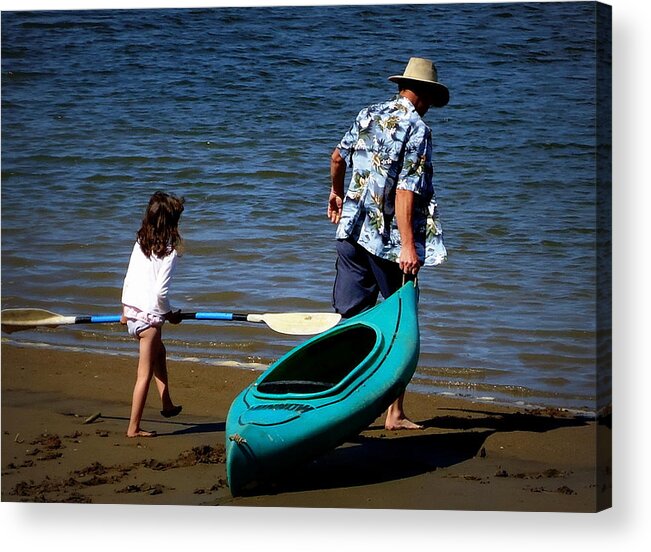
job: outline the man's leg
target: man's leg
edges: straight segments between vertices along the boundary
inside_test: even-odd
[[[405,279],[413,279],[413,276],[409,276],[404,274],[397,263],[372,255],[368,256],[370,267],[382,295],[386,299],[392,295],[401,288]]]
[[[385,299],[389,297],[402,287],[404,281],[413,280],[414,276],[404,275],[397,263],[380,258],[371,255],[369,261],[373,272],[382,294]],[[412,422],[407,416],[403,408],[404,392],[388,407],[385,423],[385,429],[389,430],[418,429],[423,429],[423,426]]]
[[[333,306],[336,312],[341,314],[343,318],[349,318],[376,305],[379,292],[379,288],[376,282],[368,260],[369,255],[362,247],[349,240],[338,240],[336,248],[338,256],[336,263],[336,275],[333,290]]]

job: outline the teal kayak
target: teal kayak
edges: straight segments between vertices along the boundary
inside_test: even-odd
[[[373,308],[342,323],[294,348],[273,364],[252,384],[241,392],[231,405],[226,422],[226,460],[228,484],[233,497],[247,492],[259,485],[285,475],[294,468],[338,446],[370,425],[405,389],[414,373],[419,355],[419,333],[417,311],[418,291],[414,283],[408,282],[393,295]]]

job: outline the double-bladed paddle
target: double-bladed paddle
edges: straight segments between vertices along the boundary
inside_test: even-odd
[[[248,314],[209,312],[181,312],[181,320],[230,321],[264,323],[271,329],[280,333],[298,335],[311,335],[320,333],[336,325],[342,317],[335,313],[282,313]],[[8,333],[40,327],[56,327],[62,325],[103,323],[120,323],[120,315],[99,315],[69,316],[57,314],[43,309],[18,308],[2,310],[1,319],[2,330]]]

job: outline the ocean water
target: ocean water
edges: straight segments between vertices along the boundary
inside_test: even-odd
[[[186,248],[172,287],[172,304],[185,310],[245,312],[329,311],[334,268],[334,228],[326,218],[330,153],[363,106],[392,97],[396,88],[386,77],[401,73],[410,55],[435,59],[441,80],[452,90],[450,104],[425,116],[434,133],[435,180],[449,257],[446,264],[420,272],[421,359],[410,392],[464,396],[480,401],[575,408],[592,412],[609,401],[607,259],[598,263],[600,253],[598,191],[610,188],[609,174],[597,174],[597,53],[599,47],[595,3],[460,4],[26,12],[2,12],[2,308],[35,307],[68,314],[118,314],[122,283],[135,233],[150,194],[161,188],[187,198],[181,226]],[[165,338],[171,358],[262,370],[303,338],[278,334],[258,325],[190,322],[166,327]],[[136,347],[121,326],[93,325],[3,334],[3,342],[136,355]],[[610,143],[599,143],[607,156]]]

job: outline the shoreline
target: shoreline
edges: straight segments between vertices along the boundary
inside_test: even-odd
[[[160,405],[152,385],[143,417],[143,428],[158,431],[158,437],[129,439],[125,435],[135,371],[135,358],[116,355],[34,348],[2,343],[2,502],[70,502],[104,504],[148,504],[254,506],[326,508],[370,508],[592,512],[609,506],[612,496],[610,415],[596,420],[558,409],[530,409],[408,392],[404,403],[409,416],[426,426],[422,431],[385,431],[381,417],[355,438],[308,464],[290,478],[250,496],[232,498],[226,485],[223,453],[225,419],[231,402],[239,392],[259,375],[260,371],[171,360],[169,364],[170,384],[173,400],[184,408],[177,418],[165,419],[159,415]]]
[[[529,402],[522,398],[512,397],[510,401],[503,393],[498,392],[493,396],[482,395],[473,397],[470,393],[458,393],[446,391],[444,387],[432,386],[431,391],[423,384],[417,382],[418,374],[413,379],[407,391],[418,395],[471,402],[475,404],[492,405],[499,407],[529,410],[556,410],[592,419],[596,419],[604,413],[609,411],[610,407],[601,408],[584,406],[556,405],[533,401]],[[56,351],[63,354],[76,353],[115,357],[137,361],[138,355],[137,349],[109,352],[68,345],[57,345],[26,341],[14,341],[4,338],[2,342],[2,347],[9,346],[20,348],[34,348],[39,350]],[[240,370],[247,371],[253,371],[260,374],[266,370],[269,365],[256,362],[240,362],[232,360],[211,360],[207,358],[177,355],[168,350],[168,361],[172,362]],[[575,400],[577,404],[583,401]]]

